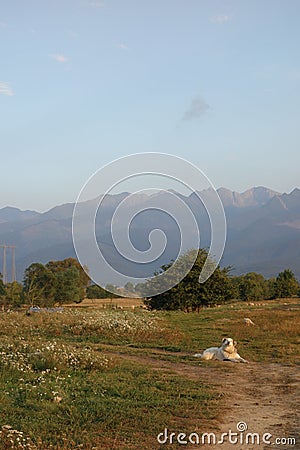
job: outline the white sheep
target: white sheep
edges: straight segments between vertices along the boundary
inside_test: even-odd
[[[247,327],[248,326],[255,325],[253,321],[249,318],[244,318],[244,321]]]

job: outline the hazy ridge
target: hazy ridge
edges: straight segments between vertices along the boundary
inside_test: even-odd
[[[228,234],[222,265],[232,265],[235,269],[233,273],[237,274],[250,271],[260,272],[268,277],[277,275],[278,272],[286,268],[291,268],[300,279],[300,190],[296,188],[289,194],[281,194],[264,187],[254,187],[242,193],[238,193],[222,187],[218,191],[223,204],[227,220]],[[74,204],[70,203],[55,207],[44,213],[32,211],[22,211],[16,208],[8,207],[0,209],[0,244],[16,245],[17,279],[22,280],[24,269],[33,262],[41,262],[75,256],[71,233],[72,216]],[[140,249],[147,247],[148,235],[151,229],[162,227],[170,238],[169,246],[166,250],[163,261],[168,261],[178,244],[179,235],[177,225],[162,213],[146,213],[139,215],[132,225],[132,241]],[[101,216],[96,223],[96,235],[106,252],[114,260],[114,252],[109,231],[111,218],[117,205],[130,194],[123,193],[105,197]],[[187,197],[179,195],[182,200],[191,208],[198,222],[201,233],[201,246],[208,247],[210,239],[210,226],[206,212],[194,193]],[[136,196],[130,201],[146,208],[149,200],[146,196]],[[96,199],[83,203],[82,208],[87,210],[100,200]],[[164,193],[156,194],[161,208],[167,200]],[[200,192],[203,198],[208,198],[212,193],[208,190]],[[179,212],[180,220],[185,221],[184,215]],[[0,271],[2,271],[2,254],[0,260]],[[8,251],[7,262],[8,269],[10,256]],[[151,269],[156,269],[155,264]]]

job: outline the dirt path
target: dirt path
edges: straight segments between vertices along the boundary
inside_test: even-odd
[[[247,424],[248,432],[259,434],[261,439],[265,432],[273,435],[270,437],[271,445],[266,444],[241,446],[242,449],[286,449],[291,448],[300,449],[300,413],[299,408],[300,386],[300,372],[297,367],[285,366],[274,364],[251,364],[245,365],[235,365],[234,372],[225,375],[219,385],[231,393],[227,397],[227,406],[228,410],[221,424],[221,431],[226,432],[230,429],[236,432],[239,421]],[[285,439],[289,437],[295,437],[297,445],[288,445]],[[222,449],[227,449],[239,448],[239,445],[223,445]],[[275,443],[275,438],[284,438],[279,445]]]
[[[167,370],[189,379],[201,381],[215,385],[218,392],[224,396],[224,408],[215,426],[220,428],[207,430],[208,432],[215,431],[219,440],[222,433],[237,432],[237,424],[242,422],[247,428],[242,437],[244,441],[238,444],[229,443],[226,436],[224,444],[208,445],[173,445],[172,448],[184,448],[188,449],[200,447],[204,449],[219,448],[223,450],[265,450],[269,449],[282,450],[291,449],[300,450],[300,371],[298,367],[275,364],[252,363],[246,364],[239,364],[215,362],[201,362],[196,366],[183,363],[175,363],[155,358],[155,356],[135,355],[113,352],[115,356],[150,366],[156,370]],[[259,433],[260,444],[245,443],[246,433]],[[273,436],[268,438],[272,444],[262,443],[263,433],[269,433]],[[289,445],[284,439],[295,438],[297,444]],[[283,438],[280,444],[275,443],[275,438]],[[239,439],[241,439],[241,433],[238,433]],[[183,353],[176,355],[187,356]],[[111,350],[107,353],[112,354]]]

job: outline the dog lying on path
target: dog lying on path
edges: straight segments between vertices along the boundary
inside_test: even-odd
[[[238,353],[236,349],[236,342],[231,338],[223,338],[221,347],[212,347],[207,349],[201,354],[195,354],[194,357],[199,357],[205,360],[216,360],[225,361],[240,362],[247,363],[248,361],[241,357]]]

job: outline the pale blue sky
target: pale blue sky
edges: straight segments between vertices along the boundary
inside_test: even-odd
[[[8,205],[43,211],[55,205],[75,200],[83,184],[95,170],[114,159],[127,154],[146,151],[165,152],[184,157],[202,169],[216,187],[223,186],[240,192],[256,185],[263,185],[286,193],[299,185],[300,143],[299,111],[300,107],[300,2],[296,0],[221,0],[26,0],[0,0],[0,89],[1,207]]]

